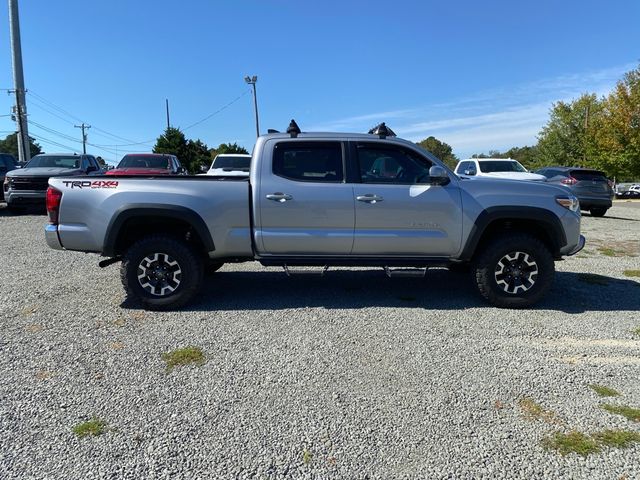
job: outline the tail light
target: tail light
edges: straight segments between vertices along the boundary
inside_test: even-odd
[[[52,187],[48,187],[46,194],[46,206],[49,219],[49,223],[55,225],[58,223],[59,213],[59,209],[61,201],[62,196],[62,192]]]
[[[577,179],[574,179],[576,178],[569,176],[571,177],[566,178],[561,181],[562,184],[567,185],[574,185],[577,183]]]

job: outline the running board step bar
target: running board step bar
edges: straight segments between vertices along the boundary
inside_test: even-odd
[[[289,268],[289,266],[285,264],[283,268],[287,276],[300,275],[316,275],[323,276],[328,271],[329,267],[328,265],[318,268],[314,267],[310,267],[304,268],[306,267]]]
[[[387,266],[383,267],[386,274],[389,278],[404,277],[424,277],[426,274],[427,268],[391,268]]]

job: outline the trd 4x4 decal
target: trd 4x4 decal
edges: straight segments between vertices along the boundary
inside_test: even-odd
[[[91,189],[100,188],[117,188],[118,184],[118,181],[105,181],[99,180],[101,181],[63,181],[64,185],[69,188],[73,189],[74,188],[93,188]]]

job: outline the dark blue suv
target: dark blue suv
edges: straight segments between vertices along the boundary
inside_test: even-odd
[[[7,172],[16,169],[17,167],[15,159],[11,154],[4,153],[0,153],[0,201],[4,201],[4,190],[3,186]]]

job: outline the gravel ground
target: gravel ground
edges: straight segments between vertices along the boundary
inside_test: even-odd
[[[0,204],[0,443],[0,479],[187,478],[369,478],[640,479],[640,444],[626,449],[608,449],[587,457],[544,450],[540,441],[554,432],[577,430],[588,433],[607,428],[622,428],[640,432],[640,424],[600,409],[603,402],[640,407],[640,336],[632,332],[640,327],[640,279],[626,277],[623,270],[640,268],[640,203],[617,202],[605,218],[583,217],[587,247],[582,253],[557,264],[558,271],[552,293],[536,308],[524,311],[495,309],[485,304],[466,276],[432,269],[424,279],[386,278],[381,270],[330,270],[324,278],[288,278],[277,269],[266,269],[254,263],[224,267],[208,279],[200,301],[176,313],[148,312],[124,305],[117,265],[100,270],[97,256],[49,250],[43,241],[43,215],[10,216]],[[205,365],[178,367],[167,374],[162,353],[189,345],[201,347],[207,357]],[[72,431],[77,424],[94,417],[107,422],[106,434],[79,439]],[[586,385],[596,383],[620,390],[622,396],[603,400]],[[550,413],[528,418],[520,402],[528,398]],[[584,272],[601,276],[584,278]]]

